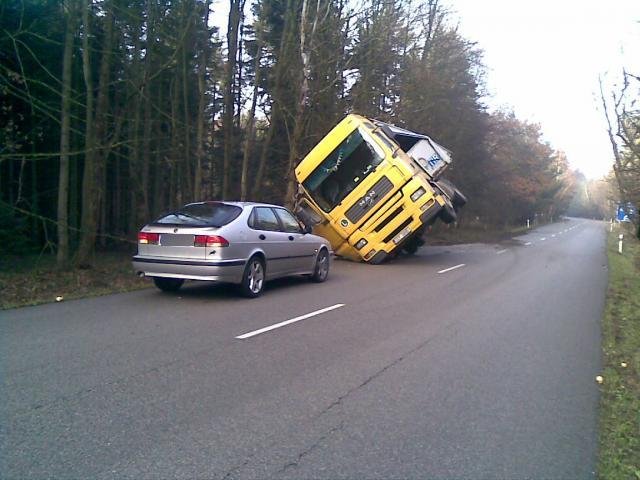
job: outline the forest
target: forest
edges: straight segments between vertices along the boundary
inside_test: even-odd
[[[30,251],[56,253],[59,268],[91,265],[94,251],[133,241],[140,227],[163,212],[191,201],[222,199],[289,203],[294,165],[347,113],[354,112],[428,134],[454,153],[454,165],[448,175],[470,199],[459,222],[501,226],[523,223],[529,218],[551,219],[575,206],[576,191],[584,191],[585,178],[570,168],[566,155],[545,142],[540,126],[518,118],[510,111],[488,111],[482,49],[459,33],[455,15],[440,0],[369,0],[354,2],[336,0],[228,0],[221,30],[219,5],[208,0],[3,0],[0,4],[0,250],[12,254]],[[620,162],[616,170],[630,202],[638,197],[638,113],[625,111],[620,124],[615,102],[610,110],[612,144],[619,145],[616,127],[624,128],[631,141],[617,150]],[[605,214],[598,205],[589,215]]]

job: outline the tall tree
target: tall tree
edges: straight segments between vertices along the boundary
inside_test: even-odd
[[[72,58],[76,28],[77,9],[76,8],[77,2],[69,1],[66,6],[65,11],[66,29],[64,39],[62,78],[61,113],[60,138],[60,163],[58,188],[57,223],[58,244],[57,257],[57,266],[62,269],[67,267],[69,259],[69,214],[68,210],[69,196],[69,172],[70,138],[72,71]]]
[[[234,128],[234,112],[235,96],[234,81],[237,62],[238,44],[238,31],[243,8],[244,8],[244,0],[229,0],[230,9],[227,28],[227,50],[228,48],[225,76],[224,113],[224,119],[223,123],[224,133],[224,152],[223,175],[222,198],[227,199],[231,192],[231,159],[235,151]]]

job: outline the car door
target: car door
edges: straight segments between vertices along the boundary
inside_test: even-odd
[[[285,208],[274,208],[280,220],[283,232],[285,233],[288,243],[288,253],[289,257],[286,262],[287,272],[292,273],[308,272],[312,270],[317,246],[314,242],[308,241],[308,237],[304,234],[301,226],[296,217]]]
[[[266,269],[268,278],[272,278],[283,275],[287,272],[287,265],[289,241],[286,234],[282,230],[278,218],[272,208],[264,206],[254,207],[249,221],[250,233],[250,242],[255,244],[264,251],[267,263]]]

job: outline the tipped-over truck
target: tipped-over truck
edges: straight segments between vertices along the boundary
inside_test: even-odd
[[[357,115],[350,114],[332,129],[297,166],[295,174],[298,185],[294,208],[297,216],[317,234],[329,240],[336,255],[357,261],[378,264],[402,251],[413,254],[423,242],[422,235],[427,227],[439,219],[446,223],[455,222],[457,210],[466,203],[466,198],[452,183],[440,177],[451,161],[451,153],[428,136]]]

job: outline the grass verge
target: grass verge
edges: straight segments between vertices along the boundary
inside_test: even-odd
[[[475,243],[498,243],[510,239],[515,236],[522,235],[530,230],[524,226],[499,228],[480,225],[469,225],[459,228],[452,225],[446,225],[438,223],[429,230],[423,237],[428,245],[445,245]]]
[[[66,300],[134,290],[149,287],[150,283],[136,276],[131,265],[131,255],[124,252],[104,252],[96,255],[94,266],[89,269],[73,269],[66,271],[58,271],[55,267],[55,259],[53,255],[12,257],[0,259],[0,309],[4,309],[52,302],[56,301],[56,297],[61,297]]]
[[[628,231],[615,231],[609,234],[608,245],[609,269],[609,285],[602,329],[603,366],[600,408],[598,477],[604,479],[631,479],[640,480],[640,242]],[[618,233],[624,233],[624,248],[622,256],[618,252]]]

